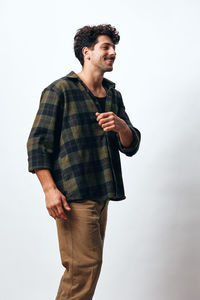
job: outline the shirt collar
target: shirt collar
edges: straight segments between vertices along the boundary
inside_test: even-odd
[[[115,88],[115,83],[110,80],[109,80],[105,78],[103,78],[103,83],[105,83],[108,88]],[[71,71],[66,77],[75,80],[73,79],[78,79],[78,75],[73,71]]]

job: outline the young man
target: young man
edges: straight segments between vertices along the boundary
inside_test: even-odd
[[[104,78],[104,73],[112,71],[116,53],[115,46],[119,41],[120,37],[115,28],[110,25],[99,25],[97,26],[86,26],[78,30],[74,39],[74,51],[82,66],[81,72],[77,74],[72,71],[66,76],[55,81],[43,90],[38,111],[27,143],[29,171],[37,174],[42,186],[45,196],[46,206],[49,213],[56,221],[61,259],[65,270],[61,280],[57,295],[56,300],[88,300],[92,299],[101,269],[104,237],[106,225],[108,204],[109,200],[115,201],[125,199],[119,151],[131,157],[138,151],[140,140],[140,132],[132,125],[126,112],[120,92],[116,90],[113,82]]]

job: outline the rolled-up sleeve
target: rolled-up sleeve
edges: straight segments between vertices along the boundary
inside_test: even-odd
[[[126,112],[122,97],[121,96],[120,92],[118,92],[118,102],[119,106],[118,117],[119,117],[125,121],[131,130],[133,135],[133,140],[131,144],[127,147],[123,146],[121,142],[119,133],[116,133],[117,138],[118,142],[118,147],[121,152],[128,156],[132,156],[138,151],[140,143],[141,138],[141,134],[139,130],[133,126],[131,122],[127,113]]]
[[[32,128],[27,141],[28,165],[28,171],[34,173],[36,169],[52,169],[52,156],[54,152],[55,138],[57,134],[57,128],[56,124],[57,124],[58,115],[60,104],[60,100],[59,93],[55,89],[47,88],[43,90],[40,100],[39,108],[36,115]]]

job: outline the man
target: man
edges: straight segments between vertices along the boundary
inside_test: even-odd
[[[49,213],[56,221],[61,259],[65,270],[61,280],[57,295],[56,300],[88,300],[92,299],[101,269],[103,246],[107,216],[107,211],[109,200],[115,201],[125,199],[120,160],[119,150],[128,156],[134,155],[138,151],[140,140],[140,132],[132,125],[126,112],[120,92],[116,90],[113,82],[103,77],[105,72],[112,71],[116,53],[115,46],[119,41],[120,37],[115,28],[110,25],[100,25],[96,26],[85,26],[77,31],[74,40],[74,51],[82,66],[82,70],[77,74],[72,71],[66,76],[55,81],[43,90],[38,111],[27,142],[29,171],[37,174],[42,186],[45,196],[46,206]]]

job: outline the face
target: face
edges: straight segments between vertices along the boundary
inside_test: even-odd
[[[88,48],[87,47],[88,51],[86,55],[86,58],[91,67],[97,69],[103,73],[108,72],[113,70],[113,64],[116,57],[115,46],[109,36],[102,35],[98,37],[97,42],[94,47],[93,49]]]

